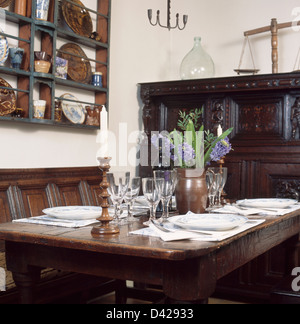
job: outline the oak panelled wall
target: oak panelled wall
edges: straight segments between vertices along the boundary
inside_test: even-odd
[[[0,223],[9,222],[15,219],[38,216],[43,214],[42,210],[46,208],[61,206],[98,206],[101,204],[100,197],[101,190],[99,185],[102,178],[100,171],[97,167],[85,167],[83,168],[69,168],[29,169],[25,170],[13,169],[6,169],[0,170]]]
[[[299,199],[300,189],[300,105],[297,100],[300,95],[300,73],[291,73],[287,74],[276,74],[195,80],[147,83],[140,84],[141,97],[144,104],[143,113],[144,129],[150,140],[151,131],[173,130],[176,126],[179,110],[187,110],[204,107],[203,124],[214,133],[220,124],[224,130],[230,127],[235,127],[230,139],[235,150],[227,156],[225,161],[229,171],[228,182],[226,186],[226,192],[231,199],[238,199],[264,197],[290,197]],[[286,245],[282,245],[269,253],[260,257],[220,282],[217,291],[240,299],[246,297],[261,301],[268,300],[270,290],[286,273],[290,271],[287,267]],[[149,175],[152,167],[141,167],[141,176]]]

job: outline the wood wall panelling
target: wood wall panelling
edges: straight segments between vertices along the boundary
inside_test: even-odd
[[[71,206],[84,205],[99,206],[101,201],[98,197],[101,192],[100,186],[101,180],[101,175],[100,170],[96,167],[89,167],[87,168],[70,168],[19,170],[0,170],[0,222],[8,222],[15,219],[38,216],[43,214],[42,210],[46,208],[58,206]]]

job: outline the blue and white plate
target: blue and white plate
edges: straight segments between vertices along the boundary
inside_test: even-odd
[[[4,64],[7,60],[9,53],[9,47],[7,39],[4,36],[0,35],[0,64]],[[0,32],[4,32],[3,31],[0,27]]]
[[[75,124],[83,124],[85,120],[86,116],[84,107],[79,103],[77,98],[71,94],[65,94],[61,96],[61,97],[65,99],[71,100],[73,101],[69,101],[63,100],[62,103],[62,109],[64,114],[68,120]]]
[[[226,231],[231,230],[246,223],[248,220],[247,218],[242,216],[229,214],[198,214],[188,213],[190,214],[179,216],[175,216],[168,219],[168,221],[180,227],[188,230],[197,231]]]
[[[45,209],[42,211],[47,215],[56,218],[60,219],[71,220],[81,220],[96,219],[101,216],[102,212],[102,208],[100,207],[86,206],[67,206],[65,207],[56,207]]]
[[[255,208],[267,208],[280,209],[284,209],[292,206],[298,203],[298,201],[296,200],[291,199],[271,198],[268,198],[264,199],[249,199],[241,200],[237,201],[237,205],[242,207]]]

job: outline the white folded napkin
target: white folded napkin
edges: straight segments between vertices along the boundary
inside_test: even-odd
[[[0,291],[4,292],[5,290],[6,292],[6,273],[5,269],[0,267]]]
[[[191,232],[183,230],[176,228],[173,224],[169,223],[164,226],[173,232],[169,233],[166,233],[160,230],[152,224],[149,224],[149,227],[134,231],[129,234],[136,235],[149,236],[156,237],[160,237],[163,241],[168,242],[182,240],[192,240],[206,242],[219,242],[225,240],[234,236],[257,226],[265,222],[265,219],[261,219],[259,220],[250,220],[246,223],[234,229],[227,231],[205,231],[197,232],[195,231]]]
[[[282,209],[268,208],[264,209],[254,208],[248,207],[250,208],[242,207],[244,208],[239,208],[233,205],[225,205],[223,208],[217,209],[213,211],[214,213],[237,214],[245,216],[258,215],[265,217],[266,216],[274,217],[281,216],[288,214],[299,209],[300,209],[300,204],[296,204],[288,208]]]
[[[246,216],[259,214],[262,210],[252,208],[246,209],[240,209],[232,205],[226,205],[222,208],[221,208],[213,210],[214,213],[231,214],[236,214]]]
[[[176,241],[190,239],[194,239],[199,237],[199,235],[198,233],[190,232],[182,230],[177,230],[173,232],[169,232],[169,233],[159,230],[157,227],[150,223],[149,226],[149,228],[157,234],[162,240],[167,242],[172,241]]]
[[[26,218],[24,219],[13,220],[13,222],[20,223],[27,223],[43,225],[56,226],[61,227],[74,228],[78,228],[83,227],[94,224],[98,222],[96,219],[88,220],[70,220],[58,219],[53,217],[45,216],[39,216],[37,217]]]

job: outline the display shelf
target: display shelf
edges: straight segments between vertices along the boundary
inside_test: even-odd
[[[50,126],[57,126],[91,130],[99,129],[99,126],[81,125],[73,124],[65,119],[61,122],[56,122],[54,113],[55,105],[55,101],[63,98],[56,95],[56,89],[60,87],[64,87],[68,88],[68,92],[75,95],[79,88],[89,96],[92,91],[95,95],[95,98],[89,102],[77,100],[81,104],[98,107],[104,105],[108,106],[109,44],[110,14],[111,0],[96,0],[97,6],[97,10],[84,7],[89,12],[96,15],[96,31],[101,38],[101,42],[96,40],[76,34],[71,29],[62,27],[60,23],[62,16],[60,12],[61,4],[61,0],[50,0],[49,16],[48,21],[35,20],[36,3],[32,0],[31,13],[26,17],[4,9],[7,21],[14,23],[19,26],[19,33],[18,37],[10,34],[8,30],[0,34],[5,37],[18,41],[19,47],[24,48],[25,52],[23,63],[21,69],[14,69],[9,67],[8,63],[4,66],[0,66],[0,76],[5,79],[6,75],[15,78],[17,86],[10,88],[16,92],[17,102],[17,108],[22,108],[26,115],[22,118],[12,115],[0,116],[0,121],[19,123],[26,123]],[[89,61],[94,63],[93,67],[98,71],[103,73],[103,87],[97,87],[91,84],[80,83],[69,79],[60,79],[55,76],[55,63],[58,51],[57,44],[57,38],[80,45],[84,46],[95,51],[95,58],[88,58]],[[49,73],[43,73],[35,72],[34,67],[34,52],[40,43],[41,51],[45,51],[52,56],[52,68]],[[33,101],[36,100],[36,87],[39,88],[39,99],[46,100],[47,104],[45,119],[40,120],[33,118]],[[77,5],[73,1],[67,0],[62,0],[74,4],[72,5]],[[37,35],[40,35],[40,41],[37,41]]]
[[[64,38],[64,39],[75,42],[75,43],[89,47],[95,49],[102,47],[107,49],[109,46],[108,44],[97,41],[93,39],[81,36],[68,31],[62,28],[59,27],[55,30],[57,30],[57,33],[58,37]]]
[[[23,16],[16,13],[5,10],[6,18],[6,20],[17,24],[25,24],[23,23],[29,24],[33,23],[33,19],[32,18]]]
[[[93,85],[90,84],[78,83],[71,80],[67,80],[58,78],[55,78],[55,83],[58,85],[66,86],[79,89],[90,91],[98,92],[102,92],[107,93],[109,89],[105,88],[97,87]]]
[[[30,72],[22,70],[23,69],[15,69],[3,66],[0,66],[0,75],[3,74],[7,74],[16,76],[20,75],[21,76],[28,76],[28,78],[31,74]]]
[[[99,126],[92,126],[83,124],[83,125],[76,124],[72,124],[68,122],[58,122],[45,119],[41,120],[37,119],[22,118],[16,117],[10,117],[0,116],[0,121],[10,123],[10,122],[26,124],[35,124],[45,126],[51,126],[72,128],[85,130],[83,129],[92,130],[99,130]]]

